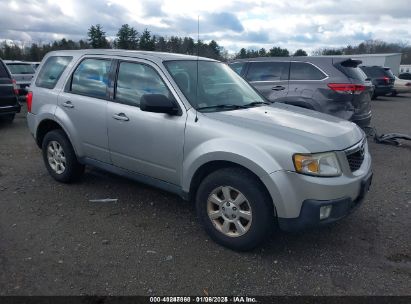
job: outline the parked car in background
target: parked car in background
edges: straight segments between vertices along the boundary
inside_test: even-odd
[[[30,64],[31,64],[31,66],[35,69],[33,70],[37,70],[38,66],[39,68],[40,62],[25,62]]]
[[[42,151],[45,165],[51,176],[61,182],[70,182],[80,177],[86,165],[95,166],[178,194],[183,198],[195,201],[198,214],[206,230],[215,241],[232,249],[247,250],[257,246],[267,238],[276,222],[285,230],[296,230],[332,223],[344,217],[360,204],[368,190],[372,179],[371,161],[365,133],[353,123],[317,112],[279,103],[270,104],[244,80],[223,63],[210,59],[178,54],[113,50],[52,51],[45,58],[30,89],[27,100],[27,118],[29,129]],[[354,92],[347,92],[345,84],[334,89],[348,95],[355,94],[355,87],[349,86]]]
[[[371,83],[365,81],[364,74],[357,68],[361,61],[349,58],[328,56],[306,57],[267,57],[236,60],[228,64],[230,67],[245,79],[270,101],[280,102],[318,111],[352,121],[361,126],[368,126],[371,120],[370,95],[373,88]]]
[[[5,60],[6,65],[10,72],[17,85],[19,98],[21,100],[25,100],[28,90],[27,90],[35,73],[35,70],[31,64],[26,62]]]
[[[362,70],[371,80],[374,86],[374,93],[372,97],[374,99],[380,96],[384,96],[392,93],[394,85],[395,78],[393,74],[390,69],[391,68],[386,67],[376,66],[359,66]]]
[[[395,78],[394,87],[392,92],[392,96],[395,96],[399,94],[411,93],[411,80],[409,80],[401,79],[395,76]]]
[[[18,101],[17,92],[17,86],[15,82],[12,78],[4,63],[0,58],[0,120],[5,120],[11,122],[14,120],[15,114],[20,112],[21,107]]]
[[[411,73],[403,73],[399,74],[398,78],[407,80],[411,80]]]

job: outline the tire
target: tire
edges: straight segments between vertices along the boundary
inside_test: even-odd
[[[73,148],[67,136],[63,130],[54,130],[47,133],[44,138],[42,144],[42,152],[45,165],[48,171],[53,178],[59,182],[68,183],[74,182],[80,178],[84,171],[84,165],[80,164],[78,161]],[[53,160],[49,161],[50,154]]]
[[[398,93],[394,90],[395,91],[392,91],[391,95],[392,97],[396,97]]]
[[[0,117],[0,119],[1,119],[6,122],[11,123],[14,121],[15,117],[15,113],[11,114],[8,114]]]
[[[196,197],[196,207],[198,216],[206,231],[214,241],[221,245],[234,250],[243,251],[248,251],[258,246],[270,236],[273,230],[275,220],[273,203],[264,186],[254,175],[244,169],[238,168],[225,168],[214,172],[207,176],[201,183],[198,189]],[[237,193],[241,193],[245,199],[242,204],[234,204],[235,200],[238,198]],[[227,204],[223,190],[230,198],[231,203]],[[219,206],[212,202],[215,194],[218,199]],[[213,221],[209,216],[209,213],[218,213]],[[250,221],[243,217],[246,214]],[[242,226],[237,226],[239,221]],[[243,226],[243,230],[237,228]],[[236,224],[229,221],[236,221]]]

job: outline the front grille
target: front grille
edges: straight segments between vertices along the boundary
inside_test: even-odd
[[[351,171],[353,172],[359,169],[361,166],[364,160],[365,152],[365,141],[362,141],[356,148],[348,150],[346,155]]]

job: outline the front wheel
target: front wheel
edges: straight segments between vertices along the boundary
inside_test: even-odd
[[[274,207],[271,199],[264,187],[257,177],[245,170],[240,168],[224,168],[212,173],[203,180],[197,192],[196,201],[197,213],[205,229],[212,239],[218,243],[231,249],[244,251],[253,249],[262,243],[271,234],[274,223]]]
[[[60,182],[69,183],[78,179],[84,171],[84,165],[80,164],[78,161],[73,148],[69,140],[63,130],[53,130],[46,134],[42,143],[42,149],[44,162],[48,171],[53,178]]]

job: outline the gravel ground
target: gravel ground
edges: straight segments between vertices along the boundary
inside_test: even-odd
[[[88,169],[82,181],[72,185],[59,184],[49,176],[43,164],[40,152],[28,131],[24,114],[20,113],[12,125],[0,123],[0,295],[71,295],[88,294],[111,295],[226,295],[241,294],[266,295],[411,295],[411,184],[410,180],[411,158],[411,142],[399,147],[370,144],[375,174],[371,191],[360,209],[349,217],[332,226],[297,234],[276,233],[266,245],[251,252],[239,253],[222,248],[211,241],[199,225],[192,205],[171,194],[94,169]],[[381,97],[373,103],[373,125],[381,132],[403,132],[411,134],[411,96],[402,97]],[[90,203],[89,199],[104,198],[118,198],[118,203]]]

